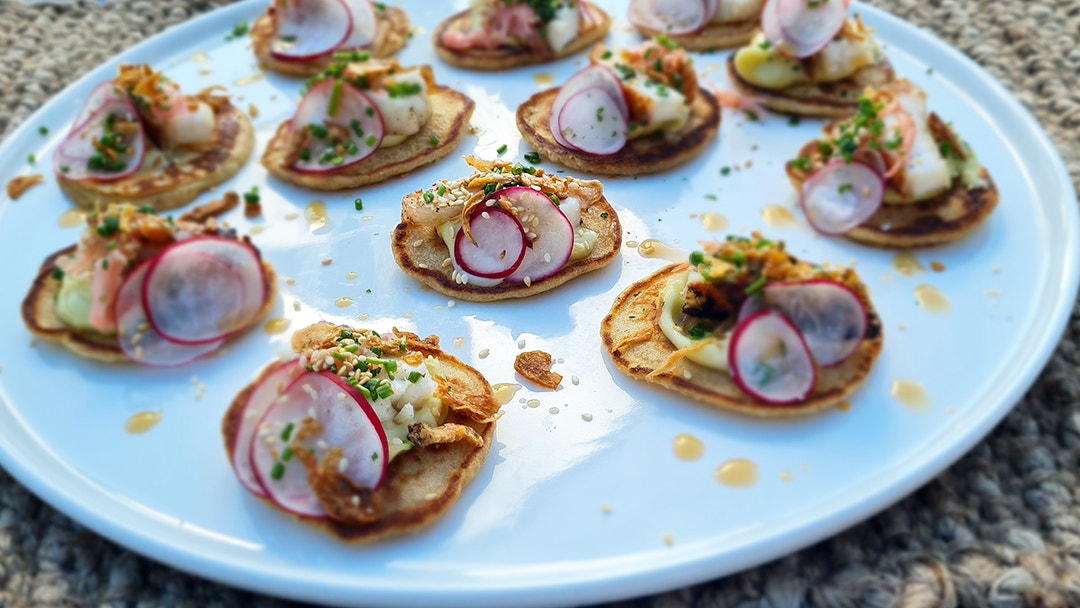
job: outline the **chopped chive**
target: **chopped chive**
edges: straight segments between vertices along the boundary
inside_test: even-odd
[[[535,165],[541,163],[542,160],[538,152],[533,151],[525,154],[524,159],[528,162]]]
[[[414,384],[418,382],[425,375],[417,371],[411,371],[408,377],[409,382]]]
[[[293,457],[294,453],[292,446],[287,446],[282,454],[281,459],[283,462],[287,462]]]
[[[289,422],[284,428],[280,436],[281,440],[286,442],[289,441],[293,431],[295,427],[294,423]]]
[[[364,210],[363,209],[363,205],[362,198],[358,197],[354,201],[355,210],[360,211]]]
[[[274,463],[271,472],[271,478],[274,480],[279,480],[283,478],[285,468],[284,464],[279,461]]]
[[[745,295],[752,295],[759,291],[766,285],[768,281],[766,277],[762,276],[748,287],[744,290]]]
[[[508,146],[506,144],[502,144],[497,150],[497,155],[502,156],[508,150]]]
[[[52,271],[51,276],[54,280],[61,280],[64,276],[64,272],[58,267],[54,267]]]
[[[432,135],[429,139],[429,142],[433,145],[437,145],[440,143],[440,139],[436,136]]]

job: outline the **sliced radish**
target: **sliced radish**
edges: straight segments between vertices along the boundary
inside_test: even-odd
[[[295,359],[278,365],[257,384],[251,392],[242,410],[233,440],[232,453],[232,465],[237,476],[246,489],[259,496],[265,497],[266,493],[259,482],[253,470],[251,458],[251,444],[254,439],[258,425],[269,408],[297,377],[306,370]]]
[[[752,314],[737,325],[733,333],[728,350],[728,361],[732,376],[741,389],[756,399],[766,403],[779,405],[802,401],[811,393],[816,381],[816,372],[811,355],[800,332],[786,316],[779,312],[771,310],[762,310]]]
[[[290,123],[293,130],[320,128],[330,129],[337,128],[344,138],[338,141],[331,130],[324,140],[314,136],[308,139],[306,158],[301,157],[292,165],[295,170],[310,173],[318,173],[335,171],[362,161],[375,152],[381,145],[385,131],[383,118],[374,102],[365,94],[346,82],[327,79],[314,84],[300,102],[297,111]],[[356,152],[345,151],[339,163],[326,159],[326,154],[335,155],[339,152],[337,143],[346,148],[351,144],[356,146]]]
[[[815,279],[806,281],[771,283],[762,290],[761,296],[747,299],[740,311],[738,319],[742,320],[764,308],[781,312],[793,323],[802,335],[813,358],[822,367],[833,366],[843,361],[856,351],[865,334],[868,323],[866,310],[862,302],[852,290],[841,283],[827,279]]]
[[[357,485],[374,489],[379,486],[387,471],[389,447],[381,422],[371,406],[361,394],[339,377],[329,372],[305,373],[295,379],[267,411],[258,425],[251,447],[251,463],[257,479],[269,498],[282,508],[299,516],[318,518],[325,517],[325,513],[310,485],[306,468],[299,458],[284,459],[286,447],[299,445],[321,458],[327,449],[341,448],[344,453],[343,473]],[[313,419],[323,430],[299,442],[294,434],[301,428],[306,419]]]
[[[599,18],[594,14],[592,9],[587,2],[579,2],[580,11],[585,23],[591,26],[596,26],[599,22]]]
[[[671,35],[681,35],[694,33],[702,29],[712,16],[710,6],[718,3],[704,0],[632,0],[629,9],[629,18],[632,24],[643,29]]]
[[[836,159],[824,166],[804,182],[801,192],[801,205],[810,224],[819,232],[829,235],[843,234],[864,222],[877,212],[884,200],[885,183],[883,177],[873,169],[860,162],[848,163],[841,159]]]
[[[53,154],[53,169],[57,174],[74,181],[94,181],[103,182],[121,179],[138,172],[145,158],[146,136],[138,111],[126,95],[106,98],[98,110],[70,133]],[[121,139],[116,147],[126,151],[122,154],[117,153],[123,167],[116,170],[91,165],[95,157],[105,158],[95,145],[95,141],[100,141],[105,135],[111,120],[116,120],[137,124],[139,129],[127,134],[112,133]]]
[[[816,53],[826,46],[838,33],[846,21],[848,12],[846,3],[837,0],[827,1],[795,0],[770,0],[777,5],[773,8],[785,43],[780,48],[786,47],[796,58],[806,58]]]
[[[73,129],[77,128],[83,124],[108,101],[118,99],[126,96],[114,81],[107,81],[99,85],[92,91],[73,122]]]
[[[871,148],[864,147],[857,150],[853,155],[853,161],[863,163],[880,175],[884,176],[888,170],[888,166],[884,155],[880,152]]]
[[[786,55],[789,51],[786,47],[783,30],[781,28],[777,8],[779,3],[778,0],[766,0],[761,12],[761,26],[762,32],[765,37],[777,50]]]
[[[274,13],[275,23],[275,37],[271,46],[271,56],[284,61],[303,62],[318,58],[334,50],[350,36],[352,28],[351,13],[344,0],[277,0]]]
[[[558,117],[557,126],[559,134],[575,148],[589,154],[600,155],[609,155],[619,151],[625,146],[629,135],[629,126],[616,101],[604,90],[598,87],[580,90],[565,103]]]
[[[176,366],[185,364],[212,353],[220,347],[223,341],[219,341],[196,345],[183,345],[166,340],[151,327],[142,303],[142,290],[146,274],[152,260],[148,260],[137,267],[125,280],[118,293],[115,304],[118,332],[118,341],[122,351],[135,362],[152,366]]]
[[[549,126],[556,140],[563,146],[570,149],[577,149],[575,145],[568,141],[561,133],[559,127],[559,118],[566,103],[579,92],[585,89],[598,87],[608,92],[620,107],[620,112],[627,121],[629,120],[629,107],[626,97],[626,92],[621,82],[611,69],[604,65],[594,64],[574,74],[560,89],[553,103]]]
[[[496,205],[489,207],[482,204],[475,208],[470,219],[470,233],[475,243],[465,236],[465,230],[458,231],[455,241],[455,257],[463,269],[470,274],[485,278],[503,278],[511,274],[518,268],[525,256],[527,240],[523,227],[511,213]]]
[[[265,277],[260,259],[252,247],[242,242],[226,238],[205,236],[185,240],[174,244],[154,258],[143,286],[143,305],[154,329],[166,339],[182,344],[197,344],[225,339],[247,328],[255,319],[267,296]]]
[[[375,39],[377,32],[377,18],[374,7],[369,0],[344,0],[351,18],[351,31],[348,37],[339,45],[338,49],[356,49],[370,46]]]
[[[527,280],[529,284],[542,280],[558,272],[568,263],[573,250],[575,228],[552,200],[540,192],[524,187],[514,187],[498,191],[497,196],[508,203],[521,223],[531,244],[517,269],[503,280],[508,282],[521,283]]]

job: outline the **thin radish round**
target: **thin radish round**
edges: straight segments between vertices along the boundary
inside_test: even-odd
[[[313,60],[333,51],[350,36],[352,28],[351,14],[344,0],[277,0],[274,5],[275,37],[271,46],[271,56],[283,61],[301,62]]]
[[[165,367],[182,365],[210,354],[218,349],[224,341],[219,341],[196,345],[183,345],[166,340],[151,327],[142,304],[142,290],[146,274],[152,260],[148,260],[140,265],[125,278],[114,304],[118,330],[118,340],[121,350],[134,362],[147,365]]]
[[[463,269],[470,274],[485,278],[503,278],[511,274],[518,268],[525,256],[527,240],[524,230],[516,218],[509,212],[496,205],[489,207],[482,204],[475,208],[470,219],[470,231],[473,241],[466,237],[464,230],[458,231],[455,241],[455,257]]]
[[[855,352],[865,335],[868,323],[866,309],[862,302],[852,290],[841,283],[827,279],[814,279],[805,281],[771,283],[764,288],[761,296],[747,299],[740,311],[739,317],[740,321],[763,309],[775,310],[784,314],[800,331],[815,361],[822,367],[833,366],[845,360]]]
[[[800,202],[808,221],[816,231],[829,235],[842,234],[856,227],[874,215],[883,203],[885,185],[883,177],[869,166],[860,162],[848,163],[841,159],[835,159],[812,175],[804,182],[801,192]]]
[[[785,48],[786,44],[783,32],[781,28],[777,10],[778,0],[766,0],[761,12],[761,26],[762,32],[766,39],[775,48],[783,54],[788,54],[789,50]]]
[[[68,135],[53,154],[53,169],[57,174],[74,181],[113,181],[127,177],[139,171],[145,158],[146,136],[138,111],[126,95],[106,98],[102,103],[101,107]],[[99,150],[95,142],[102,142],[108,139],[114,142],[110,147],[116,154],[115,160]],[[113,129],[117,122],[136,124],[138,128],[129,133],[119,133]]]
[[[232,454],[232,463],[235,474],[245,488],[258,496],[265,497],[266,495],[253,470],[251,459],[251,444],[254,439],[259,422],[270,407],[293,381],[306,370],[294,359],[278,365],[257,384],[250,393],[241,413],[233,439]]]
[[[670,35],[681,35],[694,33],[703,28],[715,12],[709,13],[710,6],[718,3],[704,0],[631,0],[628,19],[637,27]]]
[[[626,92],[619,79],[609,67],[599,64],[594,64],[573,75],[560,89],[553,103],[549,124],[550,129],[557,142],[564,147],[571,149],[577,149],[575,145],[565,138],[559,129],[559,118],[566,103],[579,92],[585,89],[598,87],[609,93],[616,102],[624,119],[629,120],[629,107],[626,97]]]
[[[566,102],[559,115],[557,124],[558,132],[575,148],[589,154],[600,155],[611,155],[625,147],[629,134],[629,126],[626,118],[621,114],[618,103],[603,89],[596,87],[582,90],[577,93]]]
[[[92,91],[73,122],[73,130],[82,125],[108,101],[118,99],[126,96],[114,81],[108,81],[100,84]]]
[[[591,26],[595,26],[599,23],[599,19],[593,12],[589,4],[585,2],[579,2],[582,17],[586,23]]]
[[[888,166],[884,155],[878,151],[868,147],[864,147],[857,150],[853,155],[853,161],[863,163],[880,175],[884,176],[888,170]]]
[[[375,40],[377,32],[377,19],[375,8],[369,0],[344,0],[350,15],[351,23],[351,31],[349,35],[337,48],[341,49],[355,49],[369,46]]]
[[[339,170],[364,160],[378,149],[382,142],[385,131],[383,118],[374,102],[365,94],[350,84],[332,79],[326,79],[314,84],[300,102],[296,113],[289,124],[293,132],[307,130],[306,143],[293,167],[298,171],[309,173],[319,173]],[[338,154],[344,148],[344,155]]]
[[[846,3],[837,0],[827,1],[801,0],[770,0],[776,3],[775,12],[784,41],[796,58],[806,58],[818,52],[832,40],[844,25],[848,12]]]
[[[735,328],[728,350],[728,363],[733,379],[740,388],[757,400],[770,404],[781,405],[802,401],[810,394],[816,382],[816,372],[811,355],[800,332],[784,314],[771,310],[760,310],[741,321]]]
[[[517,269],[503,280],[508,282],[533,284],[558,272],[568,263],[573,250],[575,228],[553,201],[544,194],[526,187],[513,187],[498,191],[495,196],[508,205],[521,223],[531,244]]]
[[[247,328],[255,319],[267,296],[266,282],[261,261],[252,247],[242,242],[226,238],[205,236],[189,239],[173,244],[155,258],[148,272],[143,288],[143,304],[153,328],[166,339],[182,344],[197,344],[225,339]]]
[[[372,407],[360,393],[337,376],[328,372],[303,374],[294,380],[271,406],[260,421],[251,445],[251,463],[256,477],[269,498],[283,509],[302,517],[323,518],[325,513],[311,487],[306,467],[297,456],[287,456],[289,447],[293,453],[301,446],[321,460],[328,449],[341,448],[345,457],[339,470],[358,486],[377,489],[387,472],[389,447],[382,425]],[[298,435],[307,420],[316,423],[322,429],[319,433]]]

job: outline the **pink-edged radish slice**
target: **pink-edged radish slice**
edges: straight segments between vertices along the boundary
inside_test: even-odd
[[[629,121],[629,107],[626,97],[626,92],[621,82],[611,69],[604,65],[594,64],[574,74],[560,89],[553,103],[549,126],[557,142],[564,147],[571,149],[578,149],[562,135],[559,128],[559,117],[567,101],[583,89],[599,87],[608,92],[620,107],[620,111],[625,119]]]
[[[125,95],[114,81],[108,81],[100,84],[92,91],[73,122],[73,130],[82,125],[108,101],[121,98]]]
[[[339,470],[357,485],[375,489],[380,485],[387,471],[389,447],[382,425],[372,407],[357,390],[332,373],[304,373],[293,381],[267,411],[258,424],[251,446],[251,464],[257,480],[270,499],[283,509],[301,517],[322,518],[326,514],[310,486],[307,469],[298,457],[286,458],[286,448],[297,449],[297,444],[312,452],[321,460],[328,449],[341,448],[344,453],[344,465]],[[298,443],[294,435],[309,418],[323,427],[321,432]]]
[[[574,148],[586,153],[601,156],[613,154],[624,148],[629,136],[629,126],[616,101],[603,89],[597,87],[581,90],[568,100],[560,112],[557,123],[558,131]]]
[[[339,45],[337,49],[355,49],[367,47],[373,43],[376,37],[378,21],[373,4],[368,0],[344,0],[350,14],[351,24],[351,31],[348,37]]]
[[[513,273],[519,266],[525,257],[527,241],[523,227],[511,213],[496,205],[489,207],[483,204],[475,207],[470,220],[470,233],[475,243],[466,236],[464,230],[459,230],[455,238],[455,256],[464,271],[472,275],[487,278],[503,278]]]
[[[584,2],[579,2],[578,5],[580,8],[581,15],[586,25],[593,26],[597,25],[599,22],[599,18],[594,14],[592,9],[588,3]]]
[[[211,354],[219,348],[224,341],[195,345],[183,345],[166,340],[151,327],[142,304],[142,291],[146,273],[152,260],[147,260],[130,273],[121,286],[116,299],[115,305],[118,333],[118,341],[122,351],[133,361],[145,365],[166,367],[182,365]]]
[[[300,172],[315,173],[335,171],[363,161],[377,150],[383,141],[385,126],[382,116],[374,102],[365,94],[346,82],[327,79],[314,84],[301,100],[289,127],[294,130],[337,127],[348,134],[349,142],[355,146],[355,151],[346,151],[345,155],[340,157],[341,162],[327,160],[326,152],[336,155],[336,146],[329,145],[328,141],[312,136],[306,148],[307,159],[299,158],[292,167]],[[326,138],[333,137],[331,132]],[[350,144],[342,142],[346,147]]]
[[[794,403],[804,400],[813,389],[816,382],[816,370],[808,348],[800,332],[786,316],[779,312],[771,310],[760,310],[741,321],[734,330],[728,351],[728,362],[732,377],[739,387],[754,398],[765,403],[779,405]]]
[[[782,54],[789,55],[792,53],[791,49],[786,48],[786,43],[777,12],[778,0],[766,0],[761,12],[761,30],[767,41]]]
[[[542,280],[558,272],[568,263],[573,250],[575,228],[549,197],[531,188],[513,187],[498,191],[495,196],[509,204],[518,218],[525,218],[522,225],[532,245],[526,250],[524,258],[515,271],[504,279],[506,282],[531,284]]]
[[[301,62],[313,60],[333,51],[350,36],[352,28],[351,14],[344,0],[277,0],[274,5],[275,37],[271,44],[271,55],[275,58],[284,61]]]
[[[801,333],[815,361],[822,367],[829,367],[841,363],[855,352],[865,335],[868,324],[866,309],[862,302],[852,290],[841,283],[828,279],[813,279],[807,281],[771,283],[764,288],[759,297],[748,298],[740,310],[740,321],[763,309],[775,310],[784,314]]]
[[[146,134],[135,105],[125,96],[107,98],[98,110],[70,133],[53,154],[53,168],[56,174],[74,181],[92,181],[103,182],[119,180],[138,172],[145,158]],[[101,141],[112,121],[122,121],[137,124],[139,128],[130,134],[112,134],[120,139],[117,148],[125,151],[117,154],[122,166],[111,166],[93,165],[95,157],[104,158],[94,144],[95,140]]]
[[[841,159],[836,159],[827,164],[804,182],[801,192],[800,202],[808,221],[815,230],[827,235],[837,235],[845,233],[861,224],[874,215],[883,203],[885,186],[884,178],[869,166],[860,162],[848,163]]]
[[[803,0],[770,0],[777,5],[774,9],[785,43],[796,58],[806,58],[816,53],[826,46],[839,32],[847,19],[848,11],[846,3],[838,0],[823,1]]]
[[[673,35],[690,34],[701,30],[713,15],[709,11],[711,3],[704,0],[632,0],[629,9],[629,19],[633,25],[642,29]]]
[[[220,237],[204,236],[181,241],[172,245],[155,257],[143,285],[143,305],[154,329],[165,339],[181,344],[197,344],[225,339],[249,327],[265,303],[267,292],[262,263],[252,247],[242,242]]]
[[[237,477],[245,488],[258,496],[265,497],[266,493],[256,476],[251,462],[251,444],[254,439],[258,425],[267,411],[291,383],[305,371],[297,359],[277,364],[252,390],[242,410],[233,439],[232,454],[232,466]]]
[[[887,173],[889,168],[884,155],[880,152],[871,148],[864,147],[857,150],[852,157],[852,161],[862,163],[874,170],[878,174],[883,176]]]

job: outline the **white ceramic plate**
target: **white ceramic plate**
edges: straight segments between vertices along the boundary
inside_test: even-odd
[[[521,391],[517,396],[541,402],[535,409],[515,400],[506,406],[489,460],[446,519],[415,537],[362,547],[346,546],[280,515],[246,494],[231,474],[219,435],[220,416],[236,392],[288,343],[257,330],[233,342],[224,356],[178,369],[108,367],[84,362],[55,347],[34,343],[20,321],[19,305],[41,258],[77,240],[78,230],[58,228],[58,218],[70,207],[51,178],[16,202],[0,197],[0,319],[0,463],[35,493],[92,529],[136,551],[201,576],[272,595],[338,604],[501,605],[585,603],[640,595],[718,577],[794,551],[870,516],[926,482],[970,448],[1005,414],[1033,381],[1059,340],[1077,289],[1078,231],[1076,199],[1059,157],[1036,123],[1003,88],[967,59],[928,34],[877,10],[862,7],[867,22],[877,28],[898,71],[928,89],[932,106],[978,149],[1001,189],[1001,205],[988,224],[960,244],[917,254],[924,266],[939,260],[948,270],[907,277],[892,269],[892,254],[815,236],[805,224],[770,229],[761,218],[764,206],[795,204],[781,164],[822,126],[809,119],[794,127],[782,116],[757,125],[726,111],[720,140],[700,158],[666,175],[607,181],[608,196],[620,213],[628,242],[654,238],[685,248],[725,233],[706,231],[696,214],[722,213],[733,231],[765,230],[807,261],[857,262],[885,324],[885,352],[850,408],[800,420],[755,420],[710,410],[618,374],[600,348],[597,324],[622,288],[665,264],[627,247],[610,267],[530,301],[455,305],[400,274],[387,247],[403,194],[467,171],[455,157],[400,180],[354,193],[323,194],[303,191],[269,179],[255,159],[227,187],[261,187],[265,218],[252,223],[237,213],[227,219],[244,231],[260,226],[254,240],[285,279],[273,316],[291,319],[293,329],[320,318],[440,334],[447,349],[483,371],[492,382],[515,382],[512,364],[520,340],[564,360],[554,368],[567,377],[558,393]],[[258,16],[266,2],[256,0],[217,11],[147,41],[89,74],[42,108],[0,147],[4,180],[32,170],[48,173],[50,155],[88,92],[122,62],[149,61],[190,90],[222,83],[247,107],[257,105],[258,154],[275,126],[291,114],[300,82],[272,75],[247,83],[257,71],[247,41],[224,41],[234,24]],[[585,62],[583,57],[496,75],[454,71],[433,58],[429,38],[439,17],[430,3],[402,2],[419,27],[401,58],[404,64],[432,63],[441,82],[460,88],[477,101],[473,135],[459,149],[491,158],[502,143],[513,160],[527,151],[514,128],[513,111],[549,73],[560,83]],[[740,490],[717,483],[713,470],[733,457],[753,460],[761,476],[754,486]],[[895,379],[909,379],[924,386],[933,404],[917,412],[889,397]],[[913,290],[922,283],[937,286],[953,304],[951,314],[933,315],[917,306]],[[689,432],[707,446],[703,459],[687,463],[674,457],[673,438]],[[146,409],[165,414],[158,426],[142,436],[125,433],[125,420]],[[302,213],[315,198],[327,201],[331,225],[313,231]],[[615,45],[632,42],[621,2],[607,1],[618,20],[611,40]],[[696,59],[709,78],[723,85],[723,53]],[[334,306],[341,296],[356,301],[347,309]],[[354,196],[363,196],[364,211],[354,211]]]

